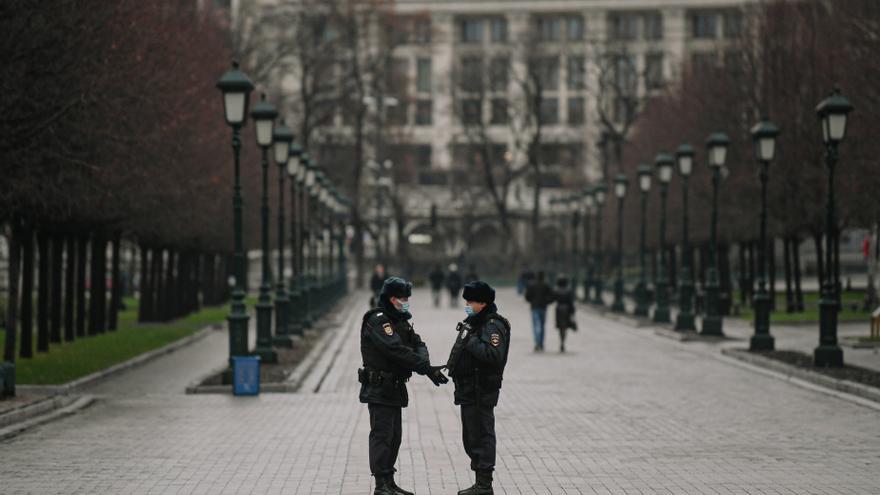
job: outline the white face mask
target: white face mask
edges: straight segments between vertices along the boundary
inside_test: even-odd
[[[468,316],[472,316],[477,313],[476,312],[471,306],[467,305],[466,307],[465,305],[465,311]]]

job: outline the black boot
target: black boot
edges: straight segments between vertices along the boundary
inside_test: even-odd
[[[485,472],[481,471],[476,473],[476,483],[469,488],[458,492],[458,495],[495,495],[492,486],[492,471]]]
[[[385,476],[376,476],[375,479],[376,484],[374,492],[374,495],[399,495],[395,490],[392,476],[387,475]]]
[[[393,490],[394,495],[414,495],[414,493],[403,489],[396,485],[396,484],[392,477],[390,480],[390,485],[389,485]]]

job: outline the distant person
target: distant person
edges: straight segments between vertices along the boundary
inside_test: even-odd
[[[456,301],[463,285],[461,276],[455,263],[449,264],[449,272],[446,277],[446,286],[450,296],[450,307],[456,307]]]
[[[469,267],[469,270],[464,279],[465,284],[476,281],[480,280],[479,279],[478,275],[477,275],[475,266],[472,263]]]
[[[575,296],[574,292],[569,286],[568,280],[564,277],[560,277],[557,281],[557,285],[554,296],[556,302],[555,313],[555,321],[560,337],[560,352],[565,353],[565,344],[566,334],[569,329],[576,331],[577,329],[575,318]]]
[[[527,268],[520,274],[517,284],[517,293],[522,296],[530,283],[534,280],[535,274]]]
[[[439,263],[437,264],[429,275],[429,282],[431,287],[434,304],[435,307],[440,307],[441,293],[446,276]]]
[[[535,280],[530,283],[526,290],[525,299],[529,302],[531,309],[533,328],[533,334],[535,345],[534,350],[537,352],[544,350],[544,345],[546,312],[547,306],[553,301],[554,297],[552,288],[545,282],[545,272],[539,271]]]
[[[378,296],[382,289],[386,276],[385,269],[382,264],[377,264],[371,277],[370,284],[370,288],[372,293],[370,303],[370,307],[376,307],[379,299]]]

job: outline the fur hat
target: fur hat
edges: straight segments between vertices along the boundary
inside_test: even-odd
[[[411,296],[412,288],[412,284],[404,279],[397,277],[389,277],[384,282],[380,295],[385,296],[389,298],[394,297],[398,298],[409,297]]]
[[[495,290],[488,284],[482,281],[475,281],[469,283],[464,286],[463,297],[466,301],[471,301],[489,304],[495,302]]]

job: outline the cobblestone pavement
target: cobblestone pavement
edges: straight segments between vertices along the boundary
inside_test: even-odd
[[[513,322],[513,345],[497,415],[499,447],[496,494],[619,494],[627,493],[794,494],[880,493],[880,415],[878,411],[744,369],[706,352],[582,311],[577,315],[581,331],[571,336],[566,355],[554,352],[559,338],[548,325],[547,353],[533,354],[527,309],[511,288],[499,291],[499,308]],[[367,408],[357,402],[358,314],[365,307],[351,307],[336,348],[316,366],[301,393],[240,398],[222,395],[185,396],[181,391],[198,365],[187,364],[177,387],[166,386],[179,358],[171,355],[141,368],[138,384],[155,369],[161,388],[126,393],[125,376],[100,391],[105,394],[97,404],[77,414],[0,443],[0,493],[208,493],[371,494],[367,455]],[[467,460],[460,443],[460,425],[450,386],[437,389],[421,376],[410,381],[411,405],[404,411],[404,441],[399,462],[399,484],[422,494],[452,494],[472,482]],[[433,309],[428,291],[417,290],[412,300],[416,326],[437,362],[445,361],[455,322],[463,316],[462,305]],[[208,359],[194,350],[192,360]],[[226,350],[215,341],[215,354]]]

